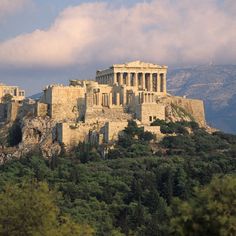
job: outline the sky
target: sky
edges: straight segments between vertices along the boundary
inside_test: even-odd
[[[56,83],[66,83],[70,79],[94,79],[96,70],[109,67],[114,64],[137,60],[150,62],[171,67],[178,67],[207,64],[211,63],[218,64],[236,64],[236,0],[230,0],[132,0],[94,1],[72,0],[0,0],[0,82],[12,85],[20,85],[30,95],[41,91],[47,84]]]

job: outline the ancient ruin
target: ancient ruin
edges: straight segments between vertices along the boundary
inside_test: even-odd
[[[38,144],[49,149],[57,144],[68,149],[83,141],[94,142],[100,144],[105,143],[109,144],[116,140],[119,134],[126,126],[129,119],[135,119],[139,125],[144,127],[144,129],[161,136],[160,128],[156,126],[149,126],[156,119],[175,121],[180,120],[194,120],[204,127],[206,125],[205,118],[203,101],[194,99],[188,99],[184,97],[176,97],[168,94],[166,86],[167,66],[163,66],[139,61],[135,61],[124,64],[116,64],[105,70],[97,70],[95,81],[87,80],[71,80],[68,86],[60,85],[50,85],[45,88],[41,99],[37,101],[31,100],[24,100],[23,104],[13,105],[17,102],[12,102],[8,120],[20,119],[23,136],[21,146]],[[53,155],[51,149],[45,156]]]
[[[0,102],[3,102],[4,96],[9,95],[11,96],[13,101],[20,101],[24,100],[25,96],[25,91],[21,89],[17,86],[8,86],[4,84],[0,84]]]

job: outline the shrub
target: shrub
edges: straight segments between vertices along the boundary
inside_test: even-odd
[[[144,131],[146,132],[142,132],[139,136],[140,139],[144,141],[150,141],[154,139],[155,139],[155,135],[152,133],[148,131]]]

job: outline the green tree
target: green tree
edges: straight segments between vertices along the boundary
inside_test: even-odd
[[[215,177],[209,185],[201,189],[197,189],[194,197],[187,202],[181,202],[180,200],[176,200],[173,206],[174,212],[175,217],[172,219],[171,224],[173,235],[178,235],[185,236],[189,235],[198,236],[203,235],[226,236],[236,235],[236,176],[226,176],[222,178],[218,177],[218,178]]]
[[[137,135],[137,136],[140,135],[141,132],[143,132],[143,128],[139,128],[137,124],[134,120],[128,120],[128,124],[126,128],[124,129],[124,133],[129,136],[133,137]]]
[[[156,138],[154,134],[150,132],[146,131],[144,132],[143,132],[139,135],[139,139],[144,140],[142,141],[147,141],[147,142],[155,139]]]
[[[0,195],[0,235],[7,236],[38,236],[42,235],[47,236],[55,235],[59,236],[74,235],[92,235],[92,231],[91,227],[78,225],[69,218],[61,215],[59,209],[55,203],[55,193],[49,190],[47,183],[38,183],[34,182],[25,182],[20,185],[7,185]]]

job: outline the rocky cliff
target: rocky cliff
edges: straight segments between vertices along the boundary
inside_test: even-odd
[[[28,155],[32,153],[40,153],[44,158],[49,159],[54,156],[58,155],[61,151],[61,147],[55,138],[55,127],[56,123],[48,117],[36,117],[26,116],[25,118],[19,119],[14,123],[7,123],[1,126],[1,134],[0,132],[1,137],[5,137],[6,139],[9,134],[9,130],[16,124],[20,126],[21,132],[14,135],[21,135],[21,141],[16,147],[12,148],[6,147],[6,142],[1,146],[0,151],[0,164],[12,159],[17,159],[23,156]],[[12,137],[12,139],[18,139],[18,137]]]

